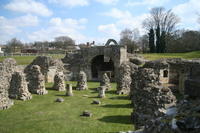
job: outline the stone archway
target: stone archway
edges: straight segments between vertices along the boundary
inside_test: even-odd
[[[98,55],[94,57],[91,62],[91,69],[92,79],[96,80],[100,79],[101,75],[106,72],[108,74],[109,78],[113,78],[114,76],[114,63],[111,58],[109,61],[110,62],[105,62],[104,59],[104,55]]]

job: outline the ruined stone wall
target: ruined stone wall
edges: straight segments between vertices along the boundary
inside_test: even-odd
[[[2,109],[6,109],[12,106],[13,105],[13,101],[9,99],[9,95],[8,91],[10,87],[10,82],[12,74],[15,70],[16,65],[16,61],[15,60],[11,58],[9,58],[5,59],[1,64],[0,62],[0,110]]]
[[[30,69],[33,65],[37,65],[40,66],[42,74],[45,76],[45,81],[48,82],[52,82],[54,81],[54,77],[57,72],[66,72],[66,69],[64,69],[64,65],[61,60],[57,59],[53,59],[53,57],[47,56],[39,56],[35,58],[32,63],[27,66],[24,71],[26,72],[24,73],[28,73],[30,70]]]
[[[134,111],[132,115],[133,120],[137,127],[144,126],[148,121],[149,120],[165,115],[167,109],[171,106],[175,105],[176,99],[171,90],[167,87],[162,86],[159,81],[159,72],[151,68],[141,68],[143,67],[139,68],[137,72],[133,75],[135,77],[132,77],[133,81],[131,87],[134,88],[132,94],[132,102],[134,106]]]
[[[184,95],[186,93],[193,92],[195,91],[191,91],[193,88],[198,88],[200,81],[199,83],[200,71],[200,61],[198,60],[192,60],[176,59],[172,59],[168,61],[170,65],[169,78],[169,83],[175,84],[177,85],[177,89],[180,93]],[[195,86],[196,84],[196,87]]]
[[[77,79],[78,73],[80,71],[85,71],[86,75],[87,73],[88,80],[92,80],[92,73],[91,69],[92,59],[96,57],[96,56],[103,55],[104,57],[104,62],[106,62],[110,60],[111,59],[114,63],[114,71],[115,79],[118,75],[118,69],[122,62],[127,61],[127,54],[126,49],[128,49],[124,46],[116,45],[111,45],[109,46],[98,46],[87,48],[82,48],[79,52],[75,53],[67,54],[64,59],[62,59],[63,62],[67,64],[68,64],[68,68],[71,72],[73,75],[73,79]]]

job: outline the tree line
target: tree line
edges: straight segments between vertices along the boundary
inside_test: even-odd
[[[54,41],[37,41],[33,43],[23,43],[19,40],[17,38],[13,38],[9,41],[7,43],[5,51],[7,53],[12,53],[21,52],[22,49],[29,48],[31,47],[41,51],[42,52],[48,51],[46,50],[49,48],[65,50],[69,48],[69,46],[75,46],[75,40],[74,40],[71,38],[67,36],[59,36],[54,39]]]
[[[143,52],[155,53],[178,52],[187,52],[196,50],[200,50],[200,31],[187,30],[183,30],[177,29],[177,25],[179,24],[180,20],[178,16],[170,10],[165,10],[165,8],[161,7],[155,7],[157,8],[152,8],[150,11],[150,15],[143,21],[143,25],[144,29],[148,32],[146,34],[138,38],[135,34],[137,30],[138,29],[129,30],[131,29],[125,29],[121,31],[120,38],[120,42],[118,42],[122,45],[127,45],[128,49],[128,52],[132,53],[135,49],[136,50],[139,46]],[[200,16],[198,20],[199,24],[200,22]]]

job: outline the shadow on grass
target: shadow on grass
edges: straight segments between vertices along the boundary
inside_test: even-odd
[[[101,106],[101,107],[108,108],[132,108],[132,105],[130,104],[109,104],[105,105]]]
[[[92,97],[87,97],[90,98],[100,98],[97,96],[90,96]]]
[[[62,97],[66,97],[66,95],[64,94],[56,94],[58,95],[54,95],[57,96]]]
[[[117,116],[105,116],[102,118],[97,120],[108,123],[113,123],[128,124],[132,124],[131,119],[132,118],[128,115],[124,116],[120,115],[115,115]]]
[[[53,87],[46,87],[46,90],[54,90]]]
[[[111,94],[117,94],[116,91],[117,90],[109,90],[107,91],[106,92],[106,93]]]
[[[114,97],[109,98],[111,99],[116,100],[130,100],[129,96],[118,96]]]

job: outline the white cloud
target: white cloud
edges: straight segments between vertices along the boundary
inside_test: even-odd
[[[200,8],[200,4],[199,0],[190,0],[186,2],[178,5],[173,8],[173,12],[178,15],[181,19],[181,23],[180,25],[183,29],[183,27],[187,29],[194,29],[194,30],[199,28],[197,22],[198,19],[198,15],[197,15]]]
[[[114,4],[118,2],[118,0],[94,0],[96,1],[103,4]]]
[[[11,19],[8,19],[2,16],[0,16],[0,38],[1,42],[5,42],[12,37],[17,33],[21,32],[21,29],[19,28],[31,26],[35,26],[38,25],[39,21],[37,16],[27,15],[25,16],[23,16]]]
[[[74,7],[77,6],[85,6],[89,5],[89,0],[49,0],[50,3],[54,3],[66,6]]]
[[[135,1],[129,0],[127,4],[125,5],[130,6],[139,6],[143,5],[156,6],[162,6],[171,0],[145,0]]]
[[[33,41],[38,41],[53,40],[55,37],[60,36],[68,36],[76,40],[77,42],[86,41],[86,37],[85,36],[81,34],[81,30],[85,29],[85,24],[87,21],[87,19],[83,18],[78,20],[69,18],[63,19],[56,17],[58,18],[52,18],[49,22],[49,26],[47,28],[36,31],[28,35],[28,38]]]
[[[130,12],[128,11],[122,11],[116,8],[112,8],[111,11],[103,13],[101,14],[107,16],[108,16],[119,19],[124,18],[131,18],[132,16]]]
[[[71,7],[82,6],[87,6],[92,2],[96,2],[107,5],[114,4],[115,4],[120,0],[49,0],[50,3],[53,3],[63,5],[69,7],[67,6]]]
[[[139,16],[134,16],[128,11],[123,11],[116,8],[114,8],[107,12],[102,13],[102,15],[108,16],[116,19],[116,22],[112,24],[100,25],[98,28],[99,31],[102,32],[106,33],[106,36],[112,36],[116,38],[117,39],[119,39],[120,35],[120,33],[123,29],[128,28],[132,30],[137,28],[141,34],[144,34],[145,30],[143,29],[142,24],[143,20],[147,17],[148,14],[143,14]]]
[[[52,14],[52,12],[43,4],[34,0],[12,0],[11,2],[6,5],[5,6],[6,9],[13,11],[24,13],[31,13],[36,14],[42,16],[51,16]]]
[[[118,37],[120,33],[120,32],[117,28],[115,24],[108,24],[106,25],[102,25],[98,26],[98,30],[101,32],[106,33],[108,38],[118,38]]]

